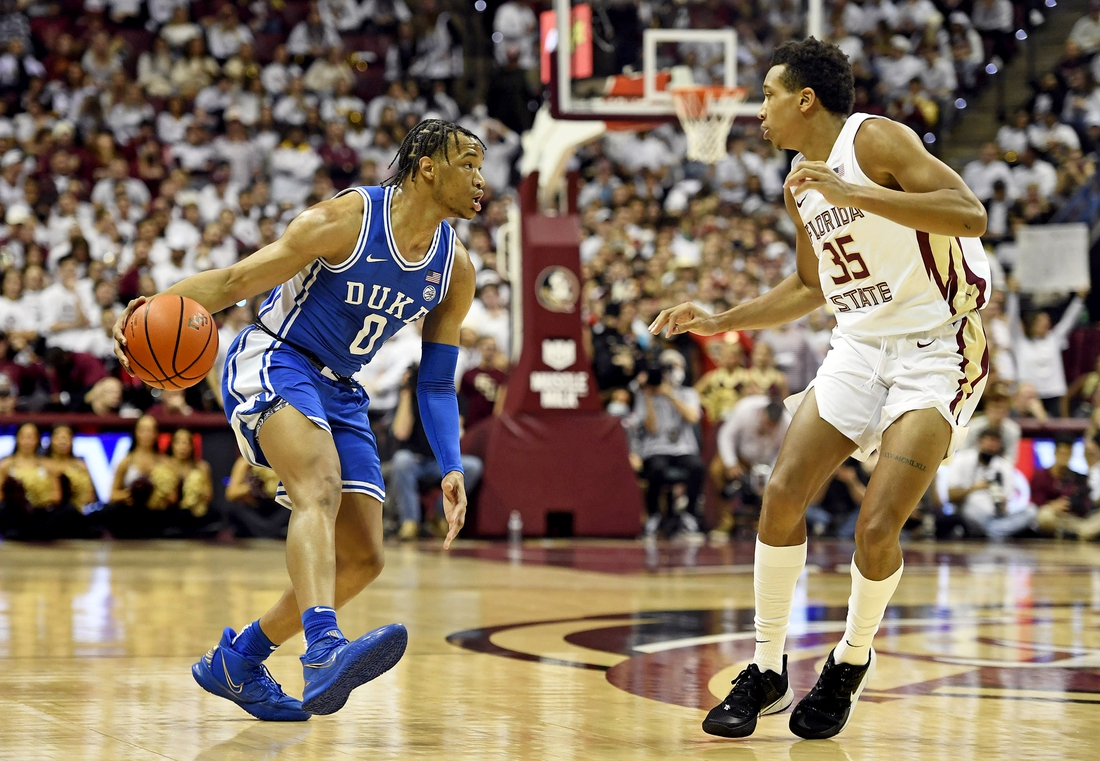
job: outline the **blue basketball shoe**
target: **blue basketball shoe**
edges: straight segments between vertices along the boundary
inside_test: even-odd
[[[244,657],[233,650],[231,643],[237,634],[230,628],[226,628],[219,643],[192,666],[192,674],[197,683],[209,693],[232,701],[254,717],[267,721],[307,721],[311,714],[304,711],[300,701],[287,695],[272,677],[265,665]]]
[[[407,644],[408,636],[406,628],[400,624],[392,624],[377,629],[352,642],[342,638],[328,637],[318,640],[301,658],[304,667],[305,685],[303,693],[302,709],[312,714],[328,715],[335,712],[344,706],[352,690],[376,678],[395,666],[404,654]]]

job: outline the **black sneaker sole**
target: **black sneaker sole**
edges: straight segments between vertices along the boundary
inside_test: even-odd
[[[828,739],[835,736],[844,730],[851,721],[854,714],[854,710],[859,698],[869,682],[875,671],[877,660],[877,655],[872,647],[870,651],[870,662],[866,673],[859,687],[852,697],[852,702],[844,722],[838,727],[832,727],[816,732],[805,731],[802,727],[796,727],[793,720],[795,716],[793,713],[790,728],[793,734],[806,740],[815,740]]]
[[[720,722],[710,720],[709,717],[703,721],[702,728],[707,734],[727,738],[742,738],[751,735],[756,729],[758,717],[782,712],[791,706],[794,700],[793,690],[789,684],[786,693],[776,702],[763,708],[757,716],[741,725],[733,726]]]
[[[302,703],[302,710],[315,715],[329,715],[341,709],[354,689],[380,676],[394,667],[401,660],[407,645],[407,631],[402,627],[399,631],[395,632],[385,641],[374,649],[368,657],[357,660],[348,665],[325,691]]]

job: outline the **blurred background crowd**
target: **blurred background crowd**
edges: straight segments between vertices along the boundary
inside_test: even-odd
[[[13,455],[0,463],[0,532],[7,536],[280,536],[288,513],[275,505],[271,474],[238,461],[218,503],[198,435],[175,425],[182,417],[221,410],[218,361],[209,381],[185,392],[153,392],[121,369],[113,358],[110,330],[129,298],[156,293],[197,271],[230,265],[276,239],[299,211],[351,185],[380,183],[406,130],[427,116],[457,121],[484,140],[486,192],[478,218],[455,225],[477,269],[478,295],[464,327],[456,384],[467,429],[501,410],[512,353],[510,290],[497,249],[518,180],[520,141],[542,99],[538,68],[538,0],[271,0],[0,0],[0,413],[78,413],[135,419],[134,449],[117,469],[110,497],[91,490],[71,449],[72,429],[18,428]],[[824,309],[784,328],[664,341],[645,329],[663,306],[690,300],[717,312],[765,292],[794,270],[794,231],[780,197],[789,159],[760,139],[755,124],[738,123],[729,137],[728,155],[712,167],[685,160],[685,137],[677,126],[610,134],[577,153],[586,342],[605,409],[623,419],[646,502],[645,535],[725,535],[750,528],[789,418],[780,400],[807,387],[828,348],[833,319]],[[1100,448],[1093,443],[1100,398],[1100,347],[1090,320],[1091,294],[1021,294],[1012,275],[1020,226],[1098,217],[1096,165],[1100,142],[1100,0],[1080,6],[1060,60],[1031,83],[1031,91],[960,172],[990,212],[985,242],[994,263],[994,296],[985,314],[992,360],[984,407],[967,443],[912,521],[912,532],[927,536],[1065,534],[1091,538],[1100,492]],[[850,56],[856,74],[856,109],[904,121],[937,153],[966,128],[968,110],[1058,10],[1056,0],[838,0],[826,3],[830,36]],[[385,459],[392,530],[406,540],[439,530],[438,477],[412,392],[421,347],[416,325],[388,342],[358,377],[371,395],[371,419]],[[616,40],[613,57],[597,53],[596,72],[614,73],[638,55],[643,27],[736,28],[742,83],[758,88],[775,47],[805,27],[804,8],[791,0],[596,0],[593,35]],[[816,498],[809,517],[816,535],[850,535],[874,461],[846,463]],[[1019,422],[1077,417],[1086,443],[1059,442],[1048,469],[1021,467]],[[254,301],[217,314],[222,352],[254,317]],[[697,82],[713,73],[705,48],[662,52],[695,68]],[[464,463],[472,490],[484,464],[471,452]]]

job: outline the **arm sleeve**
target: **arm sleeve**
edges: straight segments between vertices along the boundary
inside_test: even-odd
[[[453,471],[464,473],[461,461],[459,427],[459,413],[454,378],[459,351],[457,346],[424,342],[417,387],[417,395],[423,428],[434,452],[441,471],[445,475]]]

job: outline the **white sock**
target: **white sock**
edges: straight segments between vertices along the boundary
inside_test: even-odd
[[[806,542],[795,546],[775,547],[764,544],[758,538],[756,543],[754,565],[755,613],[756,645],[753,661],[761,670],[782,673],[782,659],[795,586],[805,566],[807,549]]]
[[[887,606],[897,587],[903,572],[904,564],[895,572],[884,580],[876,581],[866,579],[859,570],[853,557],[851,567],[852,589],[849,601],[846,627],[844,636],[840,644],[834,649],[834,662],[863,666],[868,662],[870,646],[882,620]]]

